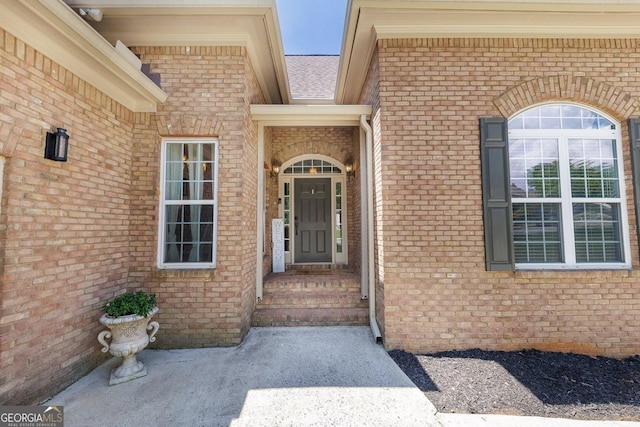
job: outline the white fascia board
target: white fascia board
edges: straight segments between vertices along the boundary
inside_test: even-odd
[[[539,27],[531,25],[434,25],[424,26],[420,25],[410,26],[381,26],[374,27],[378,39],[407,38],[487,38],[570,38],[617,38],[638,37],[638,34],[634,34],[627,28],[622,28],[617,25],[593,27],[586,30],[580,27],[572,27],[564,25],[552,26],[546,26],[543,32]]]
[[[273,7],[268,9],[265,19],[265,25],[267,32],[269,45],[279,90],[282,103],[287,105],[291,100],[290,94],[291,92],[286,65],[285,56],[282,38],[275,0],[273,0]]]
[[[129,62],[108,42],[103,38],[67,6],[63,2],[55,0],[0,1],[0,26],[7,31],[55,62],[134,112],[153,112],[157,110],[157,105],[166,101],[167,95],[140,71]]]
[[[367,118],[371,116],[372,108],[370,105],[250,105],[252,120],[268,126],[358,126],[360,122],[360,117],[364,114]]]
[[[275,2],[275,0],[64,0],[68,5],[77,8],[85,7],[96,8],[119,7],[134,7],[138,8],[143,7],[157,8],[196,7],[221,7],[238,8],[271,7]]]

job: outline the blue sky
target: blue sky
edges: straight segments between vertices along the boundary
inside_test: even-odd
[[[285,53],[289,55],[308,54],[330,54],[335,55],[340,53],[347,0],[276,0],[277,9],[279,18]]]

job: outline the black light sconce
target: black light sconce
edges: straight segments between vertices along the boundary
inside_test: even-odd
[[[278,160],[274,158],[271,162],[271,167],[270,176],[273,177],[277,177],[280,171],[281,164]]]
[[[66,162],[68,152],[69,136],[64,128],[57,128],[56,133],[47,132],[46,137],[44,158],[52,160]]]

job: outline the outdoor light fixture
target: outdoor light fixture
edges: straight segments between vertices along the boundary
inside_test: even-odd
[[[345,162],[345,169],[347,176],[351,177],[355,176],[355,171],[353,159],[350,156]]]
[[[44,158],[52,160],[66,162],[68,152],[69,136],[64,128],[57,128],[56,133],[47,132],[46,137]]]
[[[273,177],[277,177],[280,171],[281,164],[278,160],[274,158],[271,162],[271,167],[270,176]]]

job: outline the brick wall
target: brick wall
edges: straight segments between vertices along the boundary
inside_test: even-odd
[[[95,338],[102,328],[98,321],[101,306],[127,283],[129,263],[129,217],[131,154],[130,137],[133,127],[133,114],[10,34],[0,30],[0,153],[5,159],[0,226],[0,242],[2,265],[0,284],[0,405],[35,404],[85,374],[105,358]],[[71,138],[67,163],[43,159],[45,133],[52,126],[66,128]]]
[[[162,73],[163,88],[170,98],[156,113],[133,113],[10,35],[0,31],[0,156],[3,168],[0,240],[2,267],[0,302],[0,404],[35,404],[54,394],[106,359],[95,338],[102,327],[98,322],[101,306],[118,291],[143,288],[158,294],[161,330],[155,345],[162,347],[190,347],[238,344],[247,330],[255,299],[256,166],[257,132],[250,120],[249,104],[264,102],[254,73],[243,48],[210,47],[138,48],[145,62],[153,63],[152,71]],[[157,247],[160,152],[162,136],[211,136],[219,139],[220,149],[217,270],[157,270]],[[43,160],[44,135],[50,126],[66,127],[71,137],[68,163]]]
[[[622,356],[639,353],[637,334],[640,324],[639,259],[632,194],[628,140],[625,119],[637,113],[640,85],[637,74],[640,40],[441,39],[381,40],[372,70],[379,66],[380,134],[375,136],[379,159],[376,204],[376,222],[385,232],[376,238],[385,256],[378,251],[380,281],[384,282],[384,326],[386,347],[420,351],[472,348],[501,349],[534,348]],[[622,123],[633,271],[485,272],[484,254],[478,118],[489,116],[508,116],[529,105],[550,100],[581,102],[611,114]]]
[[[244,76],[245,80],[244,101],[244,123],[243,127],[244,133],[244,156],[241,167],[245,174],[243,185],[242,205],[244,209],[242,217],[243,225],[243,241],[242,278],[241,335],[244,337],[251,327],[251,317],[255,308],[256,300],[256,280],[257,270],[260,266],[256,266],[257,240],[257,220],[262,208],[257,206],[258,180],[257,175],[264,170],[262,165],[257,165],[258,149],[258,133],[257,124],[251,120],[250,108],[251,104],[263,104],[264,102],[256,77],[248,57],[245,61]]]
[[[344,127],[272,127],[270,131],[270,147],[264,151],[270,151],[274,157],[284,164],[286,162],[298,156],[309,154],[323,155],[344,162],[351,156],[357,164],[359,156],[359,128]],[[359,188],[359,177],[354,177],[347,180],[347,213],[349,266],[357,271],[360,264],[360,217],[355,215],[359,210],[359,193],[355,192],[354,188]],[[277,194],[277,180],[273,179],[269,181],[270,194]],[[268,212],[277,214],[277,209]],[[270,224],[271,217],[267,220]]]
[[[136,126],[134,169],[143,168],[146,172],[136,173],[136,188],[142,189],[131,209],[136,236],[141,237],[133,251],[142,256],[132,259],[131,276],[138,284],[157,293],[160,310],[157,316],[162,328],[155,345],[164,348],[209,346],[238,344],[248,330],[249,320],[255,301],[255,282],[256,254],[255,248],[256,214],[255,208],[257,175],[256,168],[257,130],[249,118],[248,104],[264,102],[244,48],[238,47],[137,47],[132,50],[141,55],[143,63],[150,63],[152,72],[161,74],[163,90],[169,95],[168,99],[149,120]],[[216,137],[219,141],[217,264],[216,270],[158,270],[156,261],[159,167],[159,151],[162,136],[194,137],[199,136]]]

